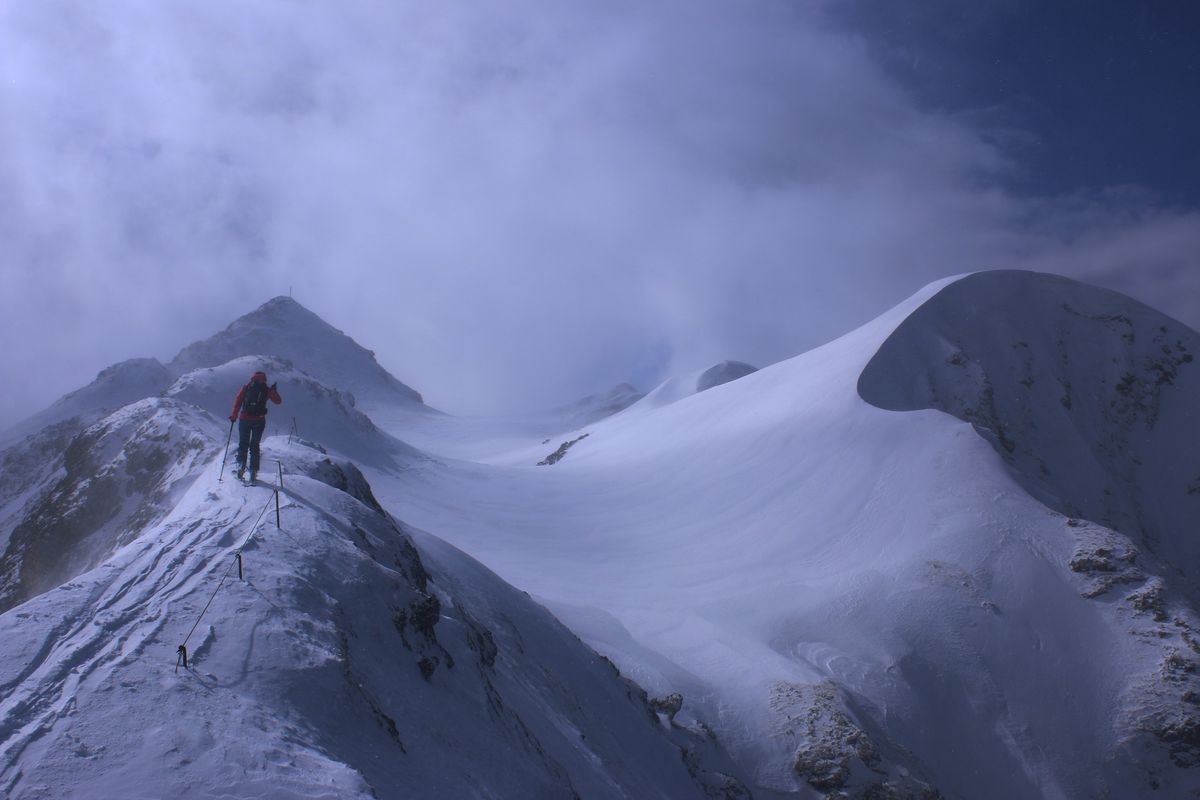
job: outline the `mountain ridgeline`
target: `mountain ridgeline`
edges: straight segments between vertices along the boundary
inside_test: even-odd
[[[864,400],[894,412],[936,408],[972,424],[1014,470],[1022,485],[1045,504],[1067,516],[1090,520],[1126,534],[1175,577],[1174,586],[1186,591],[1192,603],[1200,603],[1200,388],[1200,336],[1190,328],[1123,295],[1050,275],[1003,271],[974,274],[947,286],[899,325],[864,370],[857,386]]]
[[[6,434],[0,459],[0,795],[17,799],[207,794],[325,798],[489,797],[894,800],[1200,796],[1200,447],[1200,334],[1126,297],[1054,276],[1001,270],[944,280],[827,346],[760,369],[732,360],[668,380],[645,394],[627,384],[528,420],[464,420],[432,410],[353,340],[289,298],[277,297],[164,364],[145,358],[119,363]],[[247,486],[220,472],[233,393],[258,368],[279,382],[285,405],[272,409],[262,455],[273,482]]]

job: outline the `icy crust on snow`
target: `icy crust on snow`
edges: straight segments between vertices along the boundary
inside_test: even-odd
[[[395,378],[378,364],[373,353],[289,297],[280,296],[269,301],[254,311],[236,320],[220,333],[185,347],[169,365],[178,375],[201,367],[216,367],[239,357],[262,353],[303,365],[304,370],[324,384],[352,394],[363,403],[398,403],[415,408],[422,406],[422,395]]]
[[[197,369],[185,374],[166,391],[167,396],[199,406],[220,419],[228,419],[236,396],[255,371],[262,370],[267,373],[269,382],[277,384],[283,401],[281,405],[268,403],[266,435],[289,434],[294,430],[304,439],[335,444],[338,451],[360,462],[383,468],[395,468],[404,462],[422,458],[418,451],[377,428],[370,418],[358,409],[354,397],[327,385],[282,359],[265,356],[244,356],[216,367]],[[236,426],[233,432],[233,446],[237,443]]]
[[[465,555],[332,487],[299,474],[325,454],[278,437],[267,444],[285,463],[281,529],[260,513],[274,504],[271,490],[207,477],[196,482],[171,513],[89,573],[0,615],[0,636],[7,646],[0,662],[0,793],[15,800],[86,797],[300,797],[309,798],[510,797],[663,798],[747,797],[737,782],[720,771],[726,759],[712,740],[662,725],[643,694],[545,611]],[[191,631],[188,668],[175,671],[177,646]],[[244,580],[228,573],[238,551],[243,554]]]
[[[1152,309],[1116,293],[1050,275],[1011,271],[976,273],[946,287],[905,320],[880,348],[859,379],[859,393],[870,403],[890,410],[940,409],[972,424],[1016,471],[1020,481],[1035,497],[1067,516],[1085,518],[1128,534],[1138,546],[1159,558],[1194,604],[1200,600],[1200,536],[1194,535],[1200,514],[1200,399],[1200,334]]]
[[[174,381],[174,375],[154,358],[136,358],[117,363],[101,371],[91,383],[62,397],[47,409],[17,424],[0,435],[0,441],[10,443],[16,438],[35,433],[49,426],[78,417],[82,426],[93,422],[103,416],[136,401],[161,394]]]
[[[71,438],[64,450],[42,454],[54,460],[55,471],[40,483],[15,516],[5,521],[7,545],[0,559],[0,609],[6,609],[50,589],[97,565],[154,521],[166,513],[216,451],[220,433],[211,417],[199,409],[164,398],[151,398],[124,407]],[[44,437],[34,437],[35,443],[48,444]]]

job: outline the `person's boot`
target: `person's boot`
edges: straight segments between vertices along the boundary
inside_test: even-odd
[[[251,471],[250,476],[250,482],[252,483],[256,482],[257,478],[257,471]]]
[[[236,471],[236,476],[238,480],[243,480],[244,476],[245,468],[243,464],[238,464]]]

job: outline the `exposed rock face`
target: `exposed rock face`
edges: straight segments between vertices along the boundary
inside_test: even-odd
[[[0,611],[62,583],[97,564],[169,510],[175,497],[187,487],[219,448],[222,435],[212,418],[197,408],[163,398],[153,398],[125,407],[73,437],[63,453],[46,453],[62,466],[60,476],[38,493],[15,524],[0,563]]]
[[[168,366],[178,375],[202,367],[213,367],[247,355],[277,356],[304,365],[305,371],[327,385],[352,393],[361,401],[399,401],[415,404],[422,404],[421,395],[395,378],[378,364],[372,351],[366,349],[291,298],[279,296],[233,322],[223,331],[207,339],[185,347]]]
[[[698,377],[695,392],[702,392],[717,386],[733,381],[757,371],[756,367],[740,361],[723,361],[705,371]]]
[[[342,491],[380,514],[386,513],[374,495],[369,483],[356,464],[349,460],[331,458],[322,446],[304,440],[296,440],[286,454],[277,450],[270,441],[263,445],[264,462],[268,463],[276,456],[281,462],[286,458],[289,469]],[[286,488],[287,474],[282,478]],[[269,474],[270,470],[264,468],[264,474]]]
[[[1200,492],[1194,491],[1200,472],[1200,367],[1193,359],[1200,351],[1200,334],[1128,297],[1051,275],[1000,271],[971,275],[944,288],[896,328],[861,374],[857,390],[866,401],[888,410],[940,409],[972,424],[1015,469],[1023,486],[1045,504],[1066,516],[1091,520],[1130,537],[1137,548],[1154,554],[1181,579],[1177,585],[1200,603],[1200,537],[1189,535],[1200,515]]]
[[[796,743],[794,771],[811,787],[828,797],[845,798],[895,798],[899,800],[939,800],[942,796],[935,788],[915,777],[909,768],[889,761],[881,753],[880,748],[851,716],[841,692],[833,683],[827,681],[816,684],[778,684],[773,688],[770,706],[776,716],[778,736]]]
[[[588,437],[591,434],[585,433],[575,439],[563,442],[556,450],[541,461],[537,462],[537,466],[553,465],[559,462],[567,453],[570,448],[583,439]]]

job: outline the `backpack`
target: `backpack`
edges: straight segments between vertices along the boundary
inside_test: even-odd
[[[245,393],[242,408],[244,413],[250,416],[259,417],[267,415],[267,404],[269,389],[265,383],[252,381],[245,388]]]

